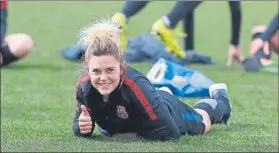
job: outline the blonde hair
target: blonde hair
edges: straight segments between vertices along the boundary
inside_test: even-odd
[[[93,56],[98,56],[109,55],[114,57],[122,63],[124,62],[122,56],[122,51],[121,47],[120,34],[122,31],[119,24],[116,22],[114,22],[110,19],[99,19],[94,23],[89,25],[82,29],[81,30],[78,36],[79,36],[79,43],[85,47],[85,53],[81,65],[82,63],[81,75],[87,75],[88,73],[88,63],[92,55]]]

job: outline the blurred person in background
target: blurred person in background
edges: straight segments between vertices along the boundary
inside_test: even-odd
[[[28,35],[23,33],[18,33],[14,34],[6,35],[7,29],[7,18],[8,14],[7,7],[7,0],[1,0],[1,42],[0,61],[1,67],[2,67],[14,62],[27,56],[33,47],[33,42],[32,38]]]
[[[197,53],[194,47],[194,11],[196,7],[200,5],[204,1],[177,1],[176,3],[169,13],[156,21],[152,27],[152,33],[156,35],[158,39],[164,42],[168,50],[169,50],[179,57],[186,58],[189,63],[198,63],[211,64],[212,62],[210,57],[202,55]],[[239,43],[241,28],[241,20],[242,16],[241,9],[241,1],[229,1],[230,8],[231,12],[231,37],[228,56],[227,65],[230,66],[235,60],[239,62],[243,61],[244,57],[240,49]],[[120,12],[115,13],[112,19],[119,22],[124,32],[121,34],[122,46],[124,50],[126,46],[126,32],[127,26],[129,19],[137,13],[144,8],[149,1],[126,1],[123,7]],[[180,48],[178,42],[177,37],[179,34],[174,30],[180,20],[183,20],[183,29],[187,36],[188,37],[184,37],[184,50]]]
[[[186,55],[184,50],[179,47],[178,40],[178,36],[185,36],[185,34],[178,32],[175,28],[179,21],[184,17],[185,17],[187,12],[191,12],[201,1],[189,2],[184,2],[177,2],[177,3],[169,14],[169,15],[163,17],[154,23],[152,29],[152,33],[160,40],[164,43],[167,50],[177,56],[183,59],[186,58],[185,64],[193,63],[197,63],[212,64],[211,57],[198,54],[188,48],[191,48],[191,44],[189,44],[187,50]],[[123,31],[121,34],[121,45],[124,52],[126,51],[127,43],[127,25],[130,18],[140,11],[146,6],[149,1],[126,1],[122,8],[120,12],[115,13],[112,17],[112,19],[120,24]],[[84,51],[80,45],[72,45],[62,50],[62,55],[67,59],[75,61],[79,61]]]
[[[271,59],[271,56],[273,51],[277,53],[278,54],[279,47],[278,44],[278,39],[279,35],[278,30],[278,12],[270,22],[268,26],[257,26],[253,27],[252,32],[252,41],[250,45],[250,49],[249,51],[252,56],[250,57],[246,57],[244,61],[241,63],[243,67],[246,71],[255,72],[267,72],[271,73],[278,74],[278,62],[273,62],[275,61]]]
[[[279,48],[279,38],[278,40],[279,34],[279,23],[278,25],[279,19],[279,13],[277,13],[272,19],[268,25],[266,26],[255,26],[252,30],[252,41],[250,45],[250,54],[259,58],[262,65],[267,65],[271,63],[272,63],[271,56],[272,51],[274,51],[278,56]]]

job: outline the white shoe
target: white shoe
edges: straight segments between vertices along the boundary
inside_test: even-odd
[[[209,92],[211,99],[212,97],[213,92],[217,90],[222,89],[226,90],[227,94],[228,92],[227,85],[224,83],[215,83],[217,84],[212,84],[209,88]]]

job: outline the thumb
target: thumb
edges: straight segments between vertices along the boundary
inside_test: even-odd
[[[81,105],[81,109],[84,116],[89,116],[89,113],[87,109],[84,105]]]

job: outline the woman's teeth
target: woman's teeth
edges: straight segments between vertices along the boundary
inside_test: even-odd
[[[100,84],[100,86],[104,87],[108,87],[106,86],[110,85],[110,83],[104,83]]]

